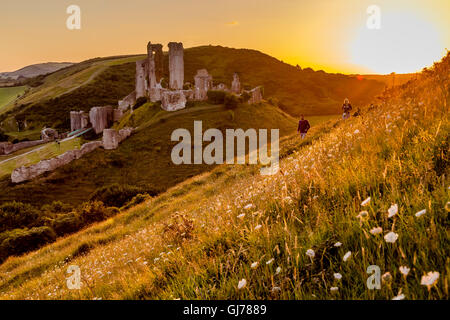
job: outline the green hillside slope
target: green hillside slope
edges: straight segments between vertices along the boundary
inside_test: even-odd
[[[0,180],[0,187],[3,191],[0,195],[0,203],[14,200],[41,205],[57,200],[67,203],[76,204],[86,201],[93,192],[98,188],[115,183],[131,185],[144,186],[157,191],[162,191],[188,178],[212,169],[210,165],[193,165],[177,166],[173,164],[170,157],[172,148],[176,143],[171,143],[171,135],[174,130],[180,128],[192,129],[195,120],[202,120],[204,130],[211,128],[217,128],[223,131],[228,128],[240,128],[244,129],[253,128],[280,128],[280,135],[292,134],[297,128],[296,120],[275,107],[265,104],[250,106],[242,106],[232,111],[228,110],[222,106],[203,105],[202,107],[178,111],[169,113],[161,110],[158,106],[152,106],[148,104],[135,111],[134,116],[140,119],[140,123],[129,123],[135,125],[139,125],[143,128],[121,144],[117,150],[111,151],[98,150],[54,172],[49,175],[21,185],[12,185],[8,176]],[[149,122],[145,124],[142,120],[147,116]]]
[[[0,266],[0,299],[338,299],[448,299],[449,263],[449,158],[448,154],[450,126],[449,115],[450,53],[442,62],[413,82],[386,93],[384,105],[362,110],[362,116],[345,121],[336,119],[312,129],[309,138],[287,137],[282,142],[280,172],[272,176],[261,176],[257,166],[220,166],[211,172],[193,178],[114,217],[27,255],[11,258]],[[79,265],[82,276],[81,290],[70,290],[66,288],[67,268],[71,265]],[[367,268],[372,265],[378,266],[382,276],[381,290],[369,290],[367,286]],[[144,138],[138,133],[122,148],[129,148],[132,142]],[[72,178],[77,179],[76,170],[71,170]],[[119,150],[113,153],[121,160]],[[148,148],[139,144],[140,151]]]
[[[0,110],[15,100],[26,91],[26,86],[20,86],[18,87],[10,87],[0,88]]]

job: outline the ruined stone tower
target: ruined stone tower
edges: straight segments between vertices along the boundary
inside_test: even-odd
[[[237,73],[234,73],[231,89],[232,92],[236,94],[240,94],[241,92],[241,86],[239,76]]]
[[[194,77],[195,85],[195,99],[201,101],[207,100],[207,92],[212,88],[213,84],[213,79],[206,69],[200,69],[202,70],[198,70],[196,76]]]
[[[148,61],[149,60],[145,59],[136,62],[136,84],[135,88],[136,94],[136,99],[137,99],[141,97],[145,97],[148,86],[147,79],[146,80],[148,65]]]
[[[170,88],[174,90],[182,90],[184,83],[184,54],[183,43],[178,43],[172,42],[168,44],[169,48],[169,61],[170,83]]]
[[[154,102],[161,100],[161,93],[160,91],[161,87],[160,83],[163,76],[164,69],[163,64],[164,60],[162,46],[161,44],[152,44],[149,42],[147,47],[148,57],[148,95],[151,101]]]

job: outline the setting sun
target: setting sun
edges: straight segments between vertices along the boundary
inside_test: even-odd
[[[370,29],[365,25],[360,29],[358,34],[351,46],[351,58],[353,63],[369,68],[373,72],[384,74],[393,72],[400,73],[410,73],[418,71],[429,65],[431,61],[437,61],[443,54],[443,45],[438,32],[432,23],[425,20],[415,15],[405,12],[392,12],[381,15],[381,29]]]

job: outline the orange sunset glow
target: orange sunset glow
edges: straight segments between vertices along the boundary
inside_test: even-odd
[[[142,43],[149,40],[165,43],[169,38],[183,41],[186,47],[211,44],[240,48],[250,48],[262,51],[288,63],[332,72],[355,73],[396,73],[416,72],[438,60],[450,45],[450,2],[446,0],[418,0],[374,1],[348,0],[344,1],[328,0],[317,1],[285,0],[231,0],[227,1],[195,0],[151,1],[135,0],[130,3],[117,0],[103,1],[98,0],[60,1],[47,0],[36,2],[22,0],[8,1],[2,1],[0,13],[0,27],[2,39],[2,49],[0,53],[0,71],[11,71],[29,64],[50,61],[63,61],[78,62],[92,57],[142,53]],[[75,3],[80,6],[82,15],[82,30],[68,30],[65,26],[67,6]],[[374,3],[381,9],[380,29],[372,30],[367,28],[367,8]]]

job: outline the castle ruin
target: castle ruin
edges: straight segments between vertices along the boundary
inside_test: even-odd
[[[195,99],[199,101],[203,101],[207,100],[207,93],[213,86],[213,78],[208,72],[206,69],[202,69],[197,71],[197,74],[194,79],[195,85]]]
[[[172,42],[168,43],[169,53],[169,62],[168,69],[169,73],[168,88],[163,88],[162,82],[164,71],[164,63],[163,46],[160,44],[152,44],[150,41],[147,46],[147,58],[136,62],[136,79],[135,90],[117,104],[120,110],[125,111],[133,106],[138,98],[143,97],[147,98],[152,102],[161,101],[162,110],[173,111],[184,109],[187,101],[206,101],[208,98],[207,94],[209,90],[225,91],[237,95],[241,95],[243,91],[241,85],[240,79],[237,73],[234,74],[230,90],[225,84],[221,83],[216,86],[213,85],[213,78],[206,69],[199,69],[194,79],[194,88],[185,90],[184,75],[184,49],[182,43]],[[259,103],[262,99],[262,92],[257,88],[247,92],[253,97],[248,102],[252,104]]]

